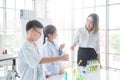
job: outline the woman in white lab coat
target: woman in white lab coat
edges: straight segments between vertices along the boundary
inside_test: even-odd
[[[55,26],[51,25],[47,25],[44,29],[43,31],[44,35],[44,44],[43,51],[45,55],[45,57],[53,57],[62,55],[63,53],[62,49],[64,48],[64,44],[61,44],[59,48],[57,44],[54,40],[55,38],[56,40],[57,35],[57,31]],[[50,63],[47,63],[45,66],[48,72],[51,76],[53,75],[57,75],[62,73],[63,71],[63,69],[61,67],[61,62],[54,62]]]

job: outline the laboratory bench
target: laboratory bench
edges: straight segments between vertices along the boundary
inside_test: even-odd
[[[8,75],[8,71],[15,71],[16,69],[16,60],[18,56],[16,55],[18,54],[3,54],[5,55],[1,54],[0,55],[0,80],[7,80],[4,78]]]
[[[4,54],[0,54],[0,62],[3,61],[16,59],[17,58],[17,54],[6,54],[2,55]]]
[[[107,70],[99,69],[99,70],[88,72],[86,70],[86,72],[83,77],[82,79],[77,79],[80,80],[120,80],[120,71]],[[8,54],[2,55],[0,54],[0,70],[2,69],[5,70],[5,73],[3,74],[6,74],[9,69],[7,68],[7,64],[5,63],[11,63],[11,66],[16,66],[16,61],[15,61],[17,57],[17,55],[15,54]],[[65,74],[61,74],[63,75],[56,75],[49,78],[46,79],[48,80],[66,80],[65,78]],[[66,79],[69,80],[76,80],[76,76],[74,75],[70,75],[68,74],[69,77]],[[2,77],[6,75],[3,75],[1,73],[0,71],[0,77],[3,76]],[[4,65],[4,69],[2,67],[1,69],[2,66],[3,65]],[[1,78],[0,79],[1,80],[5,80]],[[68,72],[69,73],[72,73],[70,72],[72,71]],[[72,70],[71,68],[70,70]]]
[[[115,71],[105,70],[100,69],[100,70],[90,72],[85,74],[83,78],[84,79],[77,79],[72,76],[69,76],[67,80],[120,80],[120,72],[119,71]],[[64,74],[60,75],[56,75],[49,78],[46,80],[66,80],[64,78]]]

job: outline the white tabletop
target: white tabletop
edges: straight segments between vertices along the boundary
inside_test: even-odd
[[[17,58],[17,54],[3,54],[5,55],[1,54],[0,55],[0,61],[8,60]]]
[[[86,73],[86,75],[85,75],[83,80],[120,80],[120,72],[111,71],[105,70],[98,70],[100,71],[89,72],[91,73]],[[53,77],[46,79],[49,80],[64,80],[64,75],[54,75],[56,76],[51,76]],[[69,80],[73,80],[70,76],[69,79]]]

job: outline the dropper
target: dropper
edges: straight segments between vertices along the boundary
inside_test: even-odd
[[[78,67],[81,63],[82,61],[81,58],[78,64]]]
[[[73,69],[74,76],[77,72],[77,69]],[[80,63],[81,65],[82,60],[80,60],[77,66],[79,66]]]

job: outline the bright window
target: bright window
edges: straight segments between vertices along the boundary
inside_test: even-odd
[[[21,30],[20,13],[20,9],[31,10],[35,9],[34,8],[33,4],[33,0],[4,0],[4,3],[3,0],[0,0],[0,17],[1,15],[0,22],[0,45],[1,43],[0,47],[0,51],[1,53],[3,49],[7,49],[9,54],[12,53],[12,54],[16,53],[16,51],[20,48],[22,40],[21,42],[22,37],[21,39],[22,36],[20,35],[22,35]],[[3,4],[4,6],[6,8],[3,8]]]
[[[0,8],[0,17],[1,15],[0,22],[0,32],[4,31],[3,30],[3,10],[4,9]]]
[[[15,30],[15,10],[10,9],[6,9],[7,11],[6,18],[7,16],[7,32],[14,32]]]
[[[116,3],[120,3],[120,0],[109,0],[109,3],[112,4]]]
[[[0,0],[0,7],[3,7],[3,0]]]
[[[120,7],[120,0],[68,0],[61,0],[56,2],[56,0],[47,0],[47,17],[52,19],[52,24],[57,26],[56,27],[59,29],[59,38],[58,36],[59,41],[65,42],[65,43],[67,46],[68,44],[67,49],[69,49],[70,45],[72,42],[74,32],[79,28],[84,26],[86,21],[87,16],[91,13],[95,13],[94,12],[98,14],[100,20],[99,23],[100,21],[99,27],[100,25],[100,46],[101,60],[102,66],[112,68],[114,63],[116,64],[118,63],[119,57],[116,56],[119,55],[120,51],[119,52],[120,44],[119,46],[120,39],[119,41],[120,24],[119,20],[120,16],[120,11],[118,11]],[[119,69],[120,69],[120,66],[116,65],[114,65],[114,68]],[[107,1],[109,5],[106,5],[106,3]],[[115,61],[113,64],[112,60]],[[105,58],[110,57],[107,59]],[[114,31],[112,30],[113,28],[114,30]],[[112,55],[112,56],[110,55],[111,53]],[[113,54],[114,53],[116,54]],[[106,63],[107,62],[109,63]]]
[[[15,9],[15,0],[6,0],[6,8],[11,8]]]
[[[120,55],[113,54],[109,54],[109,67],[115,69],[120,69]]]
[[[115,31],[117,30],[110,30],[109,33],[110,33],[109,36],[110,34],[109,39],[109,53],[118,54],[120,55],[120,33],[119,35],[120,30]]]
[[[100,21],[99,25],[100,27],[98,28],[103,29],[107,28],[106,27],[106,7],[104,6],[100,6],[102,7],[97,7],[96,6],[95,11],[99,16],[99,23]]]
[[[102,5],[106,5],[106,0],[93,0],[96,1],[96,4],[94,5],[98,6]]]
[[[110,11],[109,15],[110,13],[109,18],[109,23],[110,29],[120,29],[120,19],[119,21],[120,17],[120,11],[117,10],[120,8],[120,5],[111,5],[109,9],[110,9]]]
[[[25,0],[16,0],[16,9],[25,9]],[[21,4],[20,5],[20,3],[21,3]]]
[[[95,2],[94,1],[96,0],[83,0],[83,4],[85,5],[82,6],[87,7],[93,7]]]

